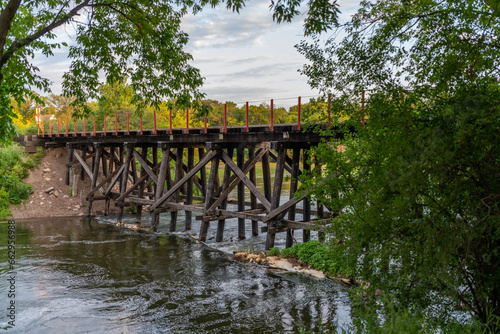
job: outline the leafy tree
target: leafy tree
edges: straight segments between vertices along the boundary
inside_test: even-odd
[[[500,2],[485,0],[431,0],[425,1],[386,0],[373,2],[363,1],[357,14],[343,27],[346,37],[339,41],[330,38],[323,46],[318,35],[313,43],[302,42],[298,48],[311,62],[303,68],[312,86],[337,95],[332,112],[349,114],[350,118],[345,124],[337,124],[340,130],[355,127],[356,133],[346,134],[345,139],[334,143],[324,143],[314,152],[327,164],[323,174],[309,180],[310,186],[321,181],[324,185],[316,188],[316,197],[332,209],[344,212],[332,223],[331,238],[344,241],[336,246],[344,260],[356,270],[356,274],[371,282],[372,289],[379,289],[393,295],[399,307],[416,310],[427,309],[428,316],[453,317],[456,308],[470,312],[485,323],[500,315],[500,148],[498,132],[500,125],[500,87],[497,80],[500,68]],[[367,105],[364,111],[369,118],[365,126],[361,122],[360,97],[363,90],[367,90]]]
[[[112,83],[104,84],[100,86],[100,96],[98,100],[98,113],[101,115],[106,115],[108,116],[115,113],[119,113],[123,111],[128,112],[133,111],[132,101],[133,97],[133,88],[127,84],[125,79],[119,79],[121,80]]]

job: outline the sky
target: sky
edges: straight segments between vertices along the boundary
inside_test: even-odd
[[[307,77],[298,72],[307,61],[294,47],[303,39],[303,16],[299,16],[291,23],[276,24],[272,19],[272,13],[269,9],[270,0],[250,0],[238,15],[222,7],[205,9],[196,15],[188,15],[183,18],[182,28],[190,37],[186,50],[194,56],[192,65],[200,70],[205,81],[201,91],[206,93],[206,98],[223,102],[230,101],[242,104],[247,101],[256,105],[264,102],[269,104],[272,98],[277,107],[289,107],[296,104],[298,96],[302,96],[302,101],[307,102],[309,98],[319,96],[318,90],[312,90],[307,83]],[[42,56],[35,58],[34,62],[40,69],[40,75],[51,80],[53,93],[60,94],[62,75],[69,67],[71,60],[67,58],[67,49],[58,50],[53,57],[46,58]],[[340,0],[341,20],[347,20],[360,2],[357,0]],[[72,42],[68,26],[55,31],[60,41]]]

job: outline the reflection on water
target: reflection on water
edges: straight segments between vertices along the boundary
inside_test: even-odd
[[[15,332],[26,333],[262,333],[295,332],[300,328],[314,329],[321,323],[335,318],[341,323],[349,321],[349,302],[346,289],[328,280],[317,280],[310,277],[241,264],[231,260],[227,254],[196,243],[179,235],[157,235],[118,230],[110,225],[74,218],[48,220],[17,221],[17,253],[16,302],[18,309]],[[0,309],[5,310],[7,306],[7,286],[3,283],[7,274],[6,256],[2,256],[0,274]],[[0,226],[0,254],[6,254],[6,224]],[[5,326],[6,316],[0,312],[0,324]]]

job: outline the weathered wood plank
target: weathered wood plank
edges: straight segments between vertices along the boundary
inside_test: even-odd
[[[94,168],[92,176],[91,189],[97,188],[96,187],[98,174],[99,170],[100,158],[102,152],[102,148],[99,144],[97,147],[96,156],[95,162],[93,168]],[[92,211],[91,212],[93,202],[92,195],[88,200],[87,212],[87,216],[90,216]]]
[[[298,188],[299,165],[300,161],[300,148],[295,148],[297,149],[293,149],[292,156],[292,166],[290,184],[290,191],[289,200],[293,199]],[[285,247],[288,248],[293,245],[294,238],[293,234],[293,229],[290,229],[287,231]],[[294,222],[296,211],[296,206],[294,205],[290,207],[288,215],[288,219]]]
[[[220,219],[218,222],[216,234],[216,242],[221,242],[223,239],[224,230],[225,226],[225,219]],[[231,174],[231,170],[227,164],[225,164],[225,168],[224,173],[222,185],[222,192],[224,192],[228,187],[229,182]],[[226,209],[227,205],[227,200],[223,200],[220,205],[221,210],[222,209]],[[227,152],[230,158],[232,158],[233,154],[233,148],[229,148],[228,147]]]
[[[213,157],[211,164],[211,168],[208,182],[206,198],[205,202],[204,215],[206,215],[208,209],[211,205],[215,185],[215,181],[218,175],[218,169],[220,157],[220,151],[216,151],[212,150],[211,152],[207,154],[204,158],[205,159],[210,156]],[[209,221],[203,220],[200,227],[199,240],[205,243],[209,225]]]
[[[286,153],[286,149],[281,147],[278,150],[277,162],[276,167],[272,197],[271,206],[271,212],[279,207],[279,204],[281,196],[281,192],[283,180],[285,163]],[[265,249],[268,250],[274,246],[275,240],[275,234],[271,229],[267,234],[266,238],[266,242]],[[270,229],[275,227],[275,222],[271,220],[269,224]]]
[[[245,211],[245,194],[244,183],[240,182],[239,181],[237,190],[238,204],[238,211]],[[245,219],[242,217],[238,217],[238,238],[241,240],[246,239],[245,230]],[[244,147],[238,145],[237,152],[237,166],[241,171],[244,167]],[[257,188],[253,182],[249,178],[248,180],[253,187]]]
[[[74,151],[74,155],[80,163],[82,167],[90,178],[91,180],[92,182],[93,180],[93,173],[89,166],[86,163],[77,153],[78,152]],[[98,191],[102,194],[104,194],[104,189],[100,188],[98,188]]]
[[[162,196],[164,188],[164,184],[167,176],[167,172],[170,168],[169,163],[169,156],[168,152],[170,147],[166,147],[168,148],[162,149],[162,159],[160,165],[160,169],[157,182],[156,181],[156,185],[155,202]],[[155,231],[156,231],[159,221],[159,213],[153,211],[152,216],[151,223],[150,227]]]
[[[211,212],[222,203],[222,201],[226,200],[231,191],[234,189],[241,180],[235,175],[231,176],[230,183],[227,189],[220,194],[217,199],[208,210],[208,212]],[[257,162],[265,155],[266,149],[260,149],[257,154],[252,161],[248,163],[243,171],[246,174],[253,167],[254,167]],[[228,203],[237,204],[237,202],[233,202],[230,200],[228,200]],[[249,205],[246,202],[245,205]]]

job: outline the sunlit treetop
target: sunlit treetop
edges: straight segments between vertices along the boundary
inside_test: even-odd
[[[444,92],[464,84],[487,78],[494,78],[500,76],[500,2],[496,0],[427,0],[423,1],[409,0],[383,0],[379,1],[362,1],[358,11],[351,20],[340,28],[345,38],[338,38],[341,34],[333,34],[324,45],[318,36],[315,43],[303,42],[298,49],[312,62],[304,68],[304,72],[310,79],[310,84],[314,87],[342,91],[348,88],[363,89],[386,90],[393,86],[403,90],[423,89]]]

